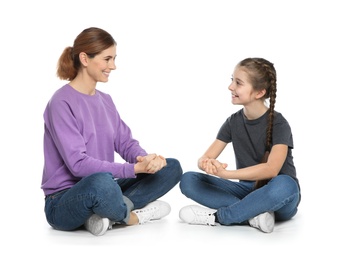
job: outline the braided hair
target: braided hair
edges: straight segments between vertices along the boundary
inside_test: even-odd
[[[238,66],[243,67],[248,74],[249,79],[252,85],[254,90],[260,91],[265,89],[266,91],[265,95],[261,98],[265,99],[269,99],[269,103],[268,124],[266,133],[266,137],[265,152],[261,162],[267,162],[268,157],[272,146],[272,138],[274,118],[274,111],[276,99],[277,85],[276,71],[273,64],[267,60],[262,58],[246,58],[239,63]],[[257,180],[255,186],[256,189],[266,184],[270,179],[266,179],[262,180]]]

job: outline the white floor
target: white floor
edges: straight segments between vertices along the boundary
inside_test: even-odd
[[[1,74],[0,131],[1,159],[0,218],[1,227],[0,260],[20,259],[69,260],[165,259],[250,260],[256,259],[293,260],[299,259],[344,260],[343,237],[344,229],[342,221],[344,172],[343,165],[344,129],[341,122],[343,115],[343,28],[342,1],[289,1],[284,3],[275,1],[136,1],[101,1],[99,6],[95,1],[29,1],[19,0],[0,2],[2,33],[5,40],[1,41]],[[247,226],[192,226],[179,222],[178,213],[180,208],[191,203],[176,188],[162,198],[171,204],[172,212],[165,219],[140,226],[114,228],[101,237],[95,237],[86,231],[64,232],[53,230],[46,222],[43,210],[44,200],[40,187],[43,162],[43,111],[50,96],[62,84],[55,76],[56,62],[64,47],[71,45],[75,35],[88,26],[99,26],[113,34],[118,43],[118,68],[111,76],[109,83],[98,87],[113,97],[120,112],[132,129],[135,136],[148,151],[179,159],[184,171],[193,169],[197,160],[212,141],[224,119],[238,108],[232,106],[227,88],[233,68],[240,59],[251,56],[259,56],[270,59],[276,64],[279,78],[276,109],[285,115],[293,129],[296,167],[301,182],[302,196],[299,212],[294,219],[285,223],[277,224],[273,233],[266,234]],[[228,163],[232,156],[225,156],[224,162]],[[41,25],[50,25],[44,32]],[[73,12],[73,19],[65,12]],[[232,162],[229,168],[235,168]]]
[[[171,213],[164,219],[137,226],[115,226],[104,235],[99,237],[94,236],[86,230],[81,230],[70,232],[55,231],[46,223],[43,212],[43,202],[29,212],[23,206],[23,213],[25,217],[17,224],[14,217],[2,223],[5,236],[1,237],[5,242],[1,254],[10,256],[4,259],[20,259],[38,256],[48,259],[116,259],[121,256],[125,259],[172,259],[179,257],[183,259],[189,257],[193,259],[207,259],[221,257],[228,259],[265,259],[298,259],[302,256],[308,259],[315,257],[319,259],[343,259],[344,255],[341,251],[342,239],[343,229],[339,221],[335,220],[330,214],[324,219],[321,214],[315,215],[311,207],[312,203],[306,203],[307,195],[300,207],[300,211],[294,219],[284,223],[277,223],[273,233],[266,234],[248,226],[217,226],[213,227],[190,225],[180,222],[178,215],[179,210],[182,206],[192,203],[180,193],[177,187],[161,199],[170,202],[172,209]]]

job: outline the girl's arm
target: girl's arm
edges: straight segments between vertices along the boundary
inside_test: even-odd
[[[251,181],[273,178],[278,175],[286,159],[288,151],[288,146],[284,144],[277,144],[272,147],[267,163],[260,163],[256,165],[236,170],[227,170],[222,167],[223,164],[214,159],[210,161],[216,169],[216,170],[213,174],[219,177],[227,179],[252,180]]]
[[[210,145],[210,146],[203,155],[203,156],[199,158],[198,163],[198,168],[210,174],[212,174],[215,169],[216,172],[216,169],[212,163],[210,163],[210,159],[215,159],[221,154],[225,147],[226,147],[227,143],[224,142],[217,139]],[[222,167],[225,168],[227,167],[227,164],[226,164],[221,163]]]

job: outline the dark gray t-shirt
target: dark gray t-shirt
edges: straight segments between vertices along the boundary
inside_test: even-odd
[[[237,169],[239,169],[255,165],[260,163],[265,152],[266,132],[268,121],[268,110],[264,115],[257,119],[253,120],[249,120],[244,116],[243,109],[242,109],[234,113],[224,122],[217,135],[217,139],[218,139],[226,143],[232,143],[235,155]],[[282,115],[281,113],[275,111],[274,123],[273,130],[272,145],[279,144],[284,144],[288,146],[288,152],[286,160],[281,169],[280,174],[285,174],[290,176],[298,182],[296,175],[296,170],[294,165],[292,153],[293,145],[293,138],[290,126],[286,119]]]

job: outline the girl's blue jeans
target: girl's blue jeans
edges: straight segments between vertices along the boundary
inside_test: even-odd
[[[204,206],[217,210],[217,219],[219,223],[223,225],[242,224],[247,224],[248,220],[264,212],[270,211],[274,211],[276,221],[282,221],[291,219],[297,212],[300,199],[300,192],[298,183],[294,179],[287,175],[281,174],[273,178],[267,185],[255,190],[254,187],[255,182],[249,181],[232,181],[201,173],[189,171],[183,174],[179,185],[182,193],[187,197]]]
[[[102,217],[107,218],[111,221],[124,224],[128,222],[130,212],[135,209],[141,208],[164,195],[174,187],[180,180],[182,173],[182,169],[178,160],[171,158],[167,158],[167,165],[155,174],[138,174],[137,178],[123,179],[114,179],[110,173],[96,173],[82,179],[71,188],[46,196],[45,201],[45,212],[48,223],[54,228],[60,230],[73,230],[81,227],[92,214],[97,214]]]

